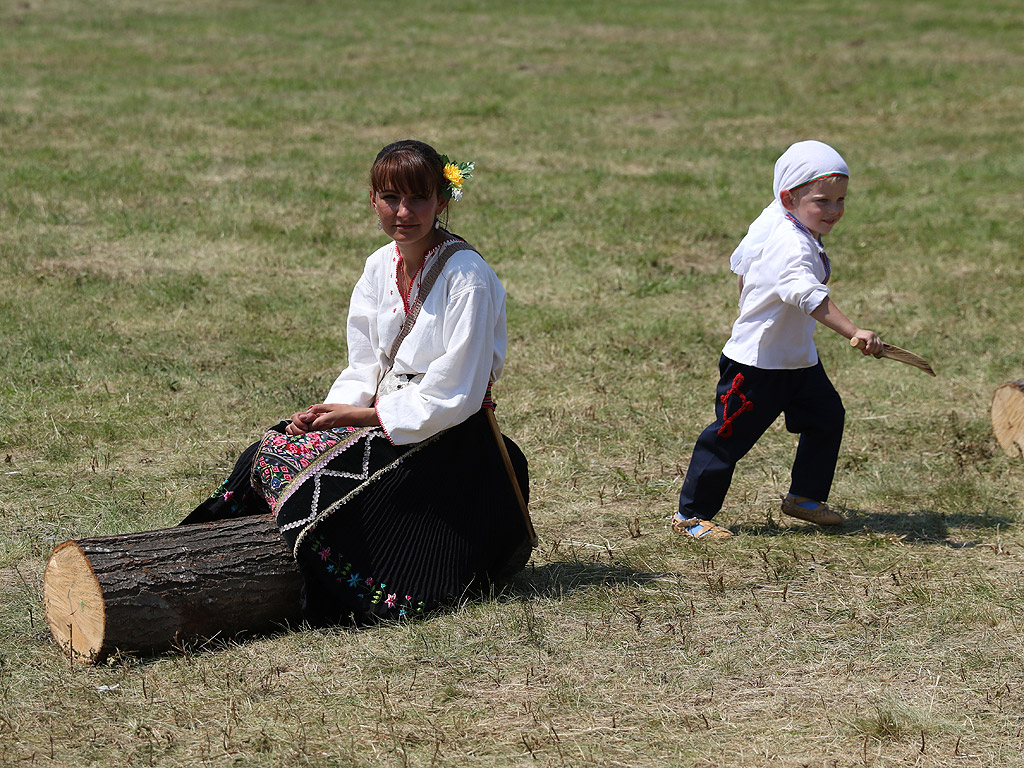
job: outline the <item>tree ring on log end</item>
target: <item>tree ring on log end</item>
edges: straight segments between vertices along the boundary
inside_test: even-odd
[[[101,587],[86,556],[74,541],[68,541],[56,548],[46,566],[44,578],[44,601],[46,618],[55,639],[74,659],[82,661],[94,661],[102,646],[105,634],[105,606]]]

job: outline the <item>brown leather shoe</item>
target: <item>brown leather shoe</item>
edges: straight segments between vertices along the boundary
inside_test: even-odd
[[[672,527],[675,532],[694,538],[701,539],[705,538],[712,539],[727,539],[734,535],[726,528],[716,524],[709,520],[704,520],[697,518],[681,519],[674,515]]]
[[[788,515],[823,526],[842,525],[844,521],[838,513],[832,510],[824,503],[820,503],[806,497],[788,495],[783,498],[781,507],[783,512]],[[808,502],[817,505],[809,508],[799,505]]]

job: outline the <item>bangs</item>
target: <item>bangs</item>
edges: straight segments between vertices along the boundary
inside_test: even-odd
[[[388,189],[429,198],[438,196],[441,184],[442,169],[417,152],[403,149],[391,153],[374,164],[370,176],[370,184],[373,191],[378,192]]]
[[[818,181],[833,178],[840,178],[849,179],[848,175],[840,172],[829,172],[814,177],[794,187],[789,191],[793,192],[802,189]]]

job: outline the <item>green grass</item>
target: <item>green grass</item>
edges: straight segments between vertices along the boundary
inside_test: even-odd
[[[1023,465],[1000,452],[987,413],[994,388],[1021,375],[1020,322],[1024,92],[1024,11],[1007,0],[969,6],[950,0],[780,4],[664,0],[374,3],[29,0],[0,6],[0,379],[0,754],[0,765],[627,766],[1007,766],[1020,762],[1023,695]],[[41,571],[57,541],[172,525],[219,483],[239,449],[281,416],[322,397],[345,360],[344,311],[363,260],[381,241],[367,202],[367,168],[382,144],[409,135],[478,167],[450,223],[486,255],[509,290],[509,364],[497,390],[500,422],[531,458],[533,516],[543,541],[512,590],[423,623],[362,630],[293,631],[90,668],[71,665],[50,640],[41,607]],[[940,378],[855,354],[840,337],[818,330],[820,353],[847,406],[848,424],[832,501],[850,521],[829,534],[780,517],[794,440],[777,424],[739,468],[721,520],[739,535],[715,546],[675,539],[667,526],[694,438],[710,418],[718,355],[734,317],[736,296],[727,256],[770,195],[772,163],[791,141],[814,137],[837,146],[853,169],[847,215],[830,240],[836,302],[860,324],[930,359]]]

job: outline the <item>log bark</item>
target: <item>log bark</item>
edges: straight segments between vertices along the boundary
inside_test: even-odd
[[[248,517],[130,534],[67,541],[55,548],[44,573],[44,598],[47,620],[56,641],[76,660],[98,662],[114,652],[151,654],[211,637],[229,637],[242,632],[260,632],[300,620],[301,575],[271,516]]]
[[[991,420],[994,433],[1003,450],[1010,456],[1017,457],[1024,455],[1024,379],[1005,383],[996,389],[993,398],[991,410]]]

